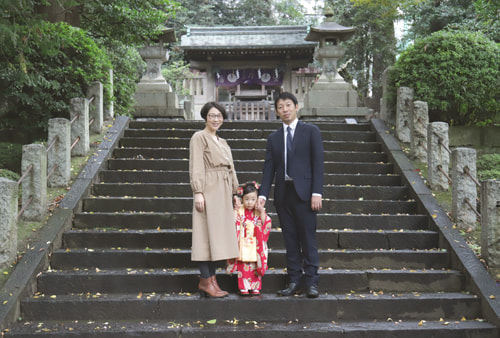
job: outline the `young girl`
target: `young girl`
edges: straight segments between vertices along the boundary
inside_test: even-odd
[[[255,240],[257,253],[255,261],[241,261],[242,257],[228,260],[226,270],[227,273],[232,273],[238,270],[238,286],[240,295],[260,295],[260,291],[262,286],[262,277],[265,273],[268,267],[267,261],[268,255],[267,241],[271,230],[271,219],[266,213],[264,207],[259,207],[258,200],[258,193],[259,185],[255,182],[248,182],[243,187],[238,189],[238,194],[242,196],[242,206],[236,210],[236,228],[238,241],[241,245],[241,240],[249,239],[250,241]]]

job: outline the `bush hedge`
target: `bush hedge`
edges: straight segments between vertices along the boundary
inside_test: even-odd
[[[500,111],[500,47],[481,33],[462,31],[439,31],[426,38],[417,41],[403,52],[395,64],[390,73],[391,82],[394,88],[405,87],[410,87],[414,89],[415,99],[428,102],[430,121],[444,121],[452,125],[490,124],[494,122],[495,114]]]
[[[493,179],[500,179],[500,154],[496,153],[494,154],[486,154],[479,157],[476,162],[477,175],[480,180]]]
[[[93,81],[101,81],[105,86],[105,95],[108,100],[112,97],[109,91],[109,71],[111,64],[107,55],[87,34],[84,30],[72,27],[64,23],[55,23],[44,22],[33,32],[27,26],[22,34],[24,43],[21,50],[8,45],[2,47],[3,53],[8,54],[4,59],[11,62],[0,68],[0,102],[4,103],[0,109],[0,129],[22,129],[33,130],[38,129],[47,130],[48,119],[55,117],[69,117],[69,105],[72,98],[85,97],[86,90]]]
[[[23,145],[19,144],[0,142],[0,169],[7,169],[13,172],[20,173],[21,169],[22,150],[22,146]]]

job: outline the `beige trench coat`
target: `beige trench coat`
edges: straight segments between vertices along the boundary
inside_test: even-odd
[[[191,257],[192,261],[216,261],[239,257],[239,252],[236,234],[235,219],[232,202],[232,197],[238,188],[238,181],[235,171],[230,147],[224,139],[220,138],[218,142],[208,133],[202,130],[195,133],[192,137],[190,143],[190,159],[189,164],[190,182],[193,193],[203,193],[205,200],[205,212],[198,212],[193,204],[192,229],[192,252]]]

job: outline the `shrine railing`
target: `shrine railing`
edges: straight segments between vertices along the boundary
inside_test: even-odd
[[[303,102],[305,97],[309,92],[316,81],[319,74],[318,72],[294,72],[291,76],[291,88],[284,88],[294,94],[297,98],[299,102]],[[189,90],[189,95],[193,95],[194,97],[195,104],[201,105],[208,101],[209,93],[206,74],[195,74],[183,80],[183,88]],[[250,107],[252,102],[255,106],[258,101],[248,101]]]
[[[274,102],[265,100],[255,101],[245,101],[235,100],[237,101],[232,101],[218,102],[225,107],[229,120],[275,120],[276,116],[274,108]]]

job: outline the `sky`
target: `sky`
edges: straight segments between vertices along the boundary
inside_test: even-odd
[[[316,14],[318,13],[314,11],[314,7],[317,7],[322,8],[324,4],[324,0],[300,0],[301,4],[307,9],[307,14]]]

